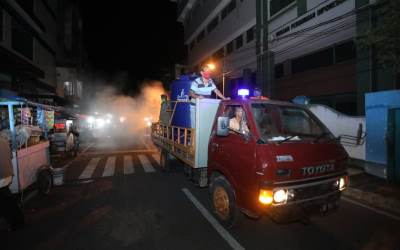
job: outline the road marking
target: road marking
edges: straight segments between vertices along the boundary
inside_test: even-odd
[[[132,156],[130,155],[125,155],[124,158],[124,174],[126,175],[135,173],[134,172]]]
[[[158,154],[152,154],[153,159],[156,161],[159,166],[160,164],[160,155]]]
[[[144,144],[144,145],[147,150],[151,150],[151,148],[145,141],[145,139],[141,138],[142,144]]]
[[[102,177],[103,175],[103,177],[112,176],[114,175],[115,169],[116,157],[109,157],[107,160],[104,170]]]
[[[379,214],[384,215],[391,218],[395,220],[400,220],[400,217],[389,213],[385,211],[383,211],[361,203],[351,199],[347,198],[346,198],[342,196],[341,199],[347,202],[360,206],[375,212]]]
[[[79,157],[80,156],[84,154],[85,154],[85,153],[88,149],[94,145],[94,143],[90,143],[86,148],[73,159],[71,160],[66,164],[62,167],[65,171],[71,164],[72,163],[78,159]]]
[[[89,162],[85,169],[84,170],[79,177],[79,179],[86,179],[91,177],[100,160],[100,158],[92,158]]]
[[[145,155],[138,155],[138,157],[144,169],[144,170],[146,173],[151,172],[155,172],[155,170],[153,166],[152,166],[150,162]]]
[[[111,151],[100,151],[88,152],[84,155],[100,155],[109,154],[107,155],[116,154],[123,154],[140,153],[155,153],[158,151],[156,150],[149,150],[145,149],[147,150],[129,150]]]
[[[200,212],[216,230],[220,235],[232,248],[232,249],[239,250],[246,249],[236,241],[230,233],[215,219],[208,211],[192,194],[187,188],[182,188],[182,190],[190,201],[191,201]]]

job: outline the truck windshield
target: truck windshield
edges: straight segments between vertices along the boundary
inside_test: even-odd
[[[313,139],[321,137],[332,139],[333,138],[329,131],[318,123],[314,117],[310,115],[307,111],[301,108],[290,106],[284,106],[258,103],[254,103],[252,106],[253,115],[262,140],[266,142],[269,141],[283,142],[292,141],[297,141],[307,139]]]

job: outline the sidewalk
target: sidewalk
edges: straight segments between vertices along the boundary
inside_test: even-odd
[[[349,181],[350,179],[349,187],[344,191],[343,196],[359,202],[369,206],[375,208],[379,209],[397,216],[400,216],[400,184],[393,184],[381,178],[370,175],[359,169],[353,168],[349,168]]]

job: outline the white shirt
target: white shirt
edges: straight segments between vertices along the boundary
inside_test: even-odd
[[[201,77],[199,77],[192,81],[190,89],[192,91],[197,95],[208,96],[210,96],[212,93],[216,88],[216,86],[211,78],[208,80],[207,85],[203,82],[203,78]]]

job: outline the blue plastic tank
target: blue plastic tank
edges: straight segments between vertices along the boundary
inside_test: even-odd
[[[191,115],[189,98],[189,94],[191,83],[197,76],[193,75],[181,75],[180,78],[172,82],[171,87],[171,109],[176,111],[172,115],[171,125],[181,127],[187,128],[191,128]],[[188,101],[186,102],[178,102],[180,101]],[[175,107],[176,104],[176,109]]]

